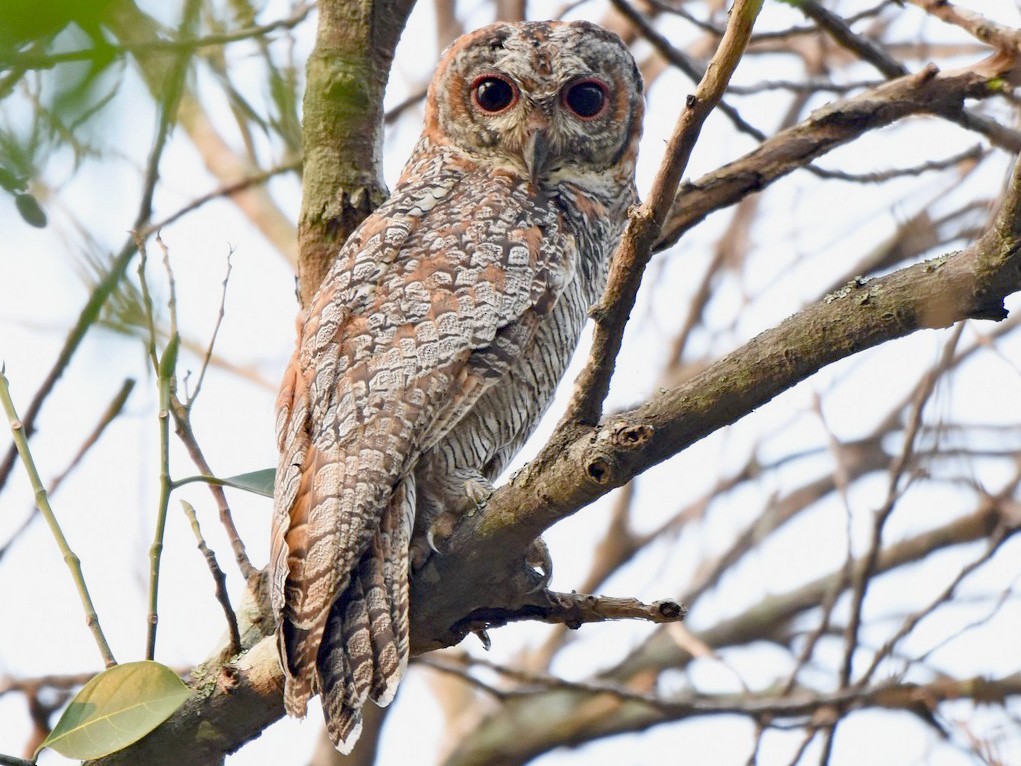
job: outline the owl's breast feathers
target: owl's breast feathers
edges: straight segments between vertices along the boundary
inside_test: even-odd
[[[447,173],[435,173],[435,156],[410,163],[395,194],[360,226],[345,245],[300,324],[299,341],[284,379],[278,402],[277,436],[280,449],[271,552],[272,598],[278,621],[278,642],[285,671],[285,703],[289,713],[303,715],[310,694],[322,690],[325,702],[357,722],[366,695],[387,702],[407,660],[406,541],[414,509],[412,469],[422,451],[437,443],[528,348],[542,319],[549,314],[575,273],[578,254],[574,237],[565,232],[561,212],[519,179],[501,173],[466,172],[453,164]],[[365,651],[320,652],[326,626],[353,620],[350,590],[367,591],[366,571],[374,552],[399,538],[405,547],[376,588],[376,615],[398,640],[400,656],[395,667],[372,632],[359,644]],[[339,726],[339,737],[346,738],[354,727]],[[337,687],[338,673],[350,681]],[[352,627],[351,646],[360,634]]]

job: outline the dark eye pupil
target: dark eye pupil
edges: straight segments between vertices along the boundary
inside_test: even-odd
[[[566,104],[573,112],[582,117],[592,117],[596,115],[602,110],[605,99],[605,93],[599,85],[589,82],[584,82],[576,85],[569,89],[565,98]]]
[[[498,112],[509,106],[514,99],[514,91],[510,84],[501,79],[495,78],[487,78],[476,84],[475,97],[478,104],[483,110],[490,112]]]

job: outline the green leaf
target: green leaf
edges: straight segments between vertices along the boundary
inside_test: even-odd
[[[81,760],[98,758],[120,750],[143,737],[165,721],[190,695],[190,691],[173,670],[159,663],[147,660],[113,666],[95,676],[74,697],[49,735],[36,751],[36,756],[45,747],[50,747],[66,757]]]
[[[275,474],[275,469],[269,468],[232,476],[220,480],[223,485],[248,491],[268,497],[273,497]]]
[[[180,337],[178,333],[174,333],[171,337],[164,351],[159,363],[159,370],[158,374],[161,379],[169,379],[175,371],[180,342]]]
[[[25,222],[34,227],[39,228],[46,227],[47,219],[37,200],[29,194],[25,193],[18,193],[15,197],[16,206],[19,213]]]

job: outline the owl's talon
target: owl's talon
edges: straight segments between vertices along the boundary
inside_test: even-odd
[[[481,628],[472,631],[480,640],[485,651],[487,652],[491,649],[492,643],[491,639],[486,629],[481,629]]]
[[[433,553],[439,554],[440,551],[435,542],[435,532],[434,528],[430,528],[426,533],[425,538],[429,548]]]
[[[495,491],[495,488],[490,483],[480,476],[481,481],[476,479],[469,479],[464,482],[465,493],[470,501],[475,504],[475,510],[482,510]]]

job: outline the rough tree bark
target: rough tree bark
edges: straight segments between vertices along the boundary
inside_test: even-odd
[[[332,2],[324,0],[318,3],[319,15],[315,48],[308,62],[303,114],[303,199],[299,222],[298,292],[302,306],[308,305],[341,245],[362,220],[385,199],[387,192],[382,176],[383,97],[395,48],[415,0]]]

